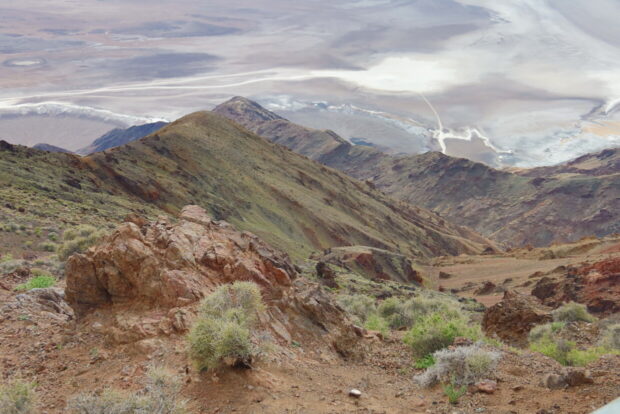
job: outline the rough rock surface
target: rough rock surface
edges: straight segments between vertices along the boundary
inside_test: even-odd
[[[620,258],[616,257],[577,267],[569,267],[560,272],[551,272],[540,279],[533,288],[532,294],[541,300],[545,305],[555,308],[561,306],[564,302],[572,301],[585,304],[590,312],[605,315],[620,312]]]
[[[321,255],[312,258],[353,271],[366,277],[372,280],[391,280],[408,283],[422,284],[423,280],[420,274],[414,267],[413,261],[409,257],[396,253],[381,249],[364,246],[349,246],[345,247],[337,247],[328,249]]]
[[[487,309],[484,314],[482,324],[483,329],[489,336],[495,336],[508,343],[515,346],[523,346],[527,345],[527,337],[530,331],[533,326],[551,321],[552,318],[550,313],[551,309],[541,304],[538,299],[529,295],[525,295],[514,291],[505,291],[502,301]]]
[[[147,307],[176,307],[198,301],[219,284],[240,280],[253,281],[274,294],[280,286],[289,286],[296,273],[287,256],[274,250],[250,233],[236,231],[229,223],[212,221],[202,208],[195,206],[186,206],[181,212],[178,223],[173,225],[166,218],[160,218],[157,222],[139,227],[133,222],[124,222],[101,244],[83,254],[76,254],[69,258],[66,265],[67,285],[66,290],[68,302],[81,312],[101,305],[130,303],[135,306],[141,304]]]
[[[351,324],[320,286],[301,279],[296,280],[296,272],[286,254],[276,251],[250,233],[236,231],[229,223],[213,221],[199,206],[188,206],[183,209],[176,224],[164,218],[138,227],[135,219],[122,224],[107,238],[84,254],[76,254],[69,258],[66,267],[67,282],[66,293],[68,301],[80,317],[118,343],[142,342],[145,338],[184,332],[191,326],[199,300],[211,292],[219,285],[240,280],[255,282],[260,286],[267,308],[259,317],[262,326],[280,340],[289,343],[298,335],[303,335],[306,340],[316,339],[318,346],[328,344],[345,357],[349,355],[357,340]],[[95,308],[100,312],[89,312]]]

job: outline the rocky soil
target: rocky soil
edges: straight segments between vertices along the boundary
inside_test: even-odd
[[[144,374],[151,364],[166,365],[183,378],[182,396],[188,400],[191,413],[499,413],[575,414],[588,413],[620,395],[620,356],[605,357],[587,366],[587,371],[568,371],[555,361],[539,354],[503,346],[500,366],[489,380],[488,394],[472,386],[456,405],[449,405],[440,386],[423,390],[412,379],[420,371],[413,368],[411,351],[402,343],[403,332],[395,331],[387,339],[353,327],[341,309],[335,305],[328,288],[301,275],[288,258],[250,233],[237,231],[229,223],[213,220],[199,207],[185,207],[177,219],[161,218],[152,222],[133,216],[87,253],[71,256],[66,267],[66,278],[56,287],[18,293],[12,289],[30,276],[27,268],[3,277],[0,287],[0,372],[3,379],[18,376],[37,382],[41,414],[62,413],[68,399],[79,393],[112,387],[132,392],[144,387]],[[188,358],[185,334],[193,322],[199,300],[220,285],[238,280],[255,281],[261,288],[266,308],[261,314],[258,335],[266,346],[251,370],[224,367],[213,372],[197,372]],[[506,330],[528,320],[526,307],[519,305],[508,311],[505,300],[497,317],[489,310],[488,325]],[[351,389],[362,391],[359,398],[348,395]],[[524,331],[513,332],[517,338],[522,336]],[[513,300],[520,303],[533,298]]]

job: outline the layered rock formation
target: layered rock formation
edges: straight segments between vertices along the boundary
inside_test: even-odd
[[[353,331],[344,314],[318,286],[304,280],[295,281],[297,274],[287,255],[275,250],[250,233],[236,231],[229,223],[214,221],[198,205],[183,208],[176,223],[164,218],[146,224],[135,217],[122,224],[100,244],[85,253],[71,256],[66,265],[67,284],[66,291],[67,300],[82,319],[96,324],[98,330],[120,343],[135,342],[149,337],[185,332],[192,323],[197,303],[219,285],[240,280],[254,282],[260,286],[267,309],[260,317],[261,325],[282,341],[291,342],[298,334],[332,346],[342,354],[348,354],[355,343]]]
[[[404,283],[409,283],[422,284],[423,280],[419,271],[415,269],[413,261],[407,256],[382,249],[365,246],[347,246],[345,247],[336,247],[328,249],[321,254],[313,256],[314,259],[341,267],[364,276],[369,279],[376,280],[392,280]]]

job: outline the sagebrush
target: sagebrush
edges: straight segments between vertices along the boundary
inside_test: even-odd
[[[250,282],[236,282],[231,285],[220,286],[217,290],[203,300],[201,305],[199,317],[188,335],[190,354],[199,369],[212,369],[218,367],[224,360],[229,359],[232,364],[249,366],[253,358],[257,353],[257,349],[251,339],[251,330],[256,320],[258,312],[264,307],[258,286]]]
[[[139,393],[126,393],[112,389],[106,389],[101,394],[87,393],[79,395],[70,400],[67,406],[67,411],[71,414],[148,414],[152,413],[163,414],[187,414],[186,402],[179,399],[181,380],[162,367],[150,367],[147,373],[147,380],[145,388]]]
[[[484,349],[481,345],[476,344],[474,345],[457,347],[453,349],[445,349],[437,351],[433,355],[435,363],[431,366],[423,373],[414,378],[422,387],[429,387],[441,382],[449,383],[460,386],[465,385],[469,385],[485,378],[494,371],[501,357],[501,353],[493,350]]]
[[[26,382],[18,379],[14,379],[0,386],[0,414],[35,414],[36,399],[35,384],[30,382]]]

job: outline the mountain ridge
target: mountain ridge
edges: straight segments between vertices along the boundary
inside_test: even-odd
[[[541,246],[556,242],[570,242],[589,235],[603,236],[620,231],[620,160],[620,149],[611,149],[602,151],[604,162],[594,154],[589,154],[559,166],[513,171],[495,169],[484,164],[435,152],[416,155],[394,156],[371,147],[354,145],[339,137],[331,137],[327,132],[299,126],[278,116],[279,130],[274,130],[272,122],[247,122],[243,115],[245,107],[256,111],[256,103],[241,97],[235,97],[215,107],[214,111],[235,120],[253,131],[326,165],[340,170],[357,179],[370,181],[379,189],[391,196],[432,210],[452,221],[459,222],[505,245],[516,246],[530,244]],[[303,143],[316,138],[319,144]]]

